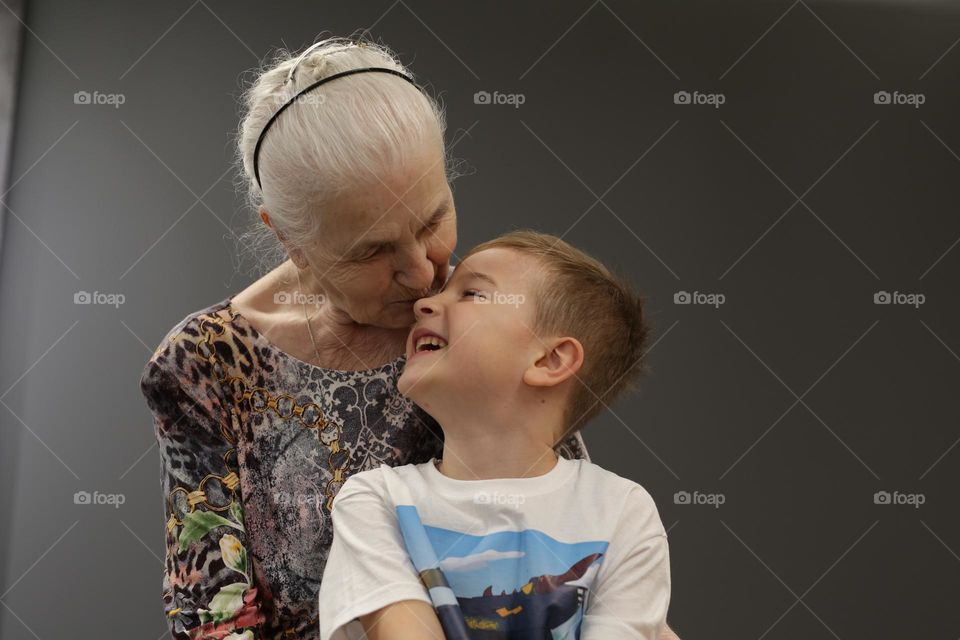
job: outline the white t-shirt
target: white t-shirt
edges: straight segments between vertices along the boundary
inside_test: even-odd
[[[553,638],[589,640],[655,640],[666,620],[671,584],[667,536],[651,495],[640,485],[584,460],[560,458],[548,473],[536,477],[459,481],[441,474],[433,462],[395,467],[384,466],[353,475],[346,481],[333,502],[334,536],[319,591],[320,640],[351,640],[365,637],[357,617],[403,600],[419,600],[433,604],[448,640],[487,638]]]

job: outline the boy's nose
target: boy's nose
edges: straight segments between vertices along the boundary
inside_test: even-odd
[[[434,314],[439,309],[434,296],[431,296],[418,299],[414,304],[414,309],[415,317],[419,319],[420,317],[425,315],[429,316]]]

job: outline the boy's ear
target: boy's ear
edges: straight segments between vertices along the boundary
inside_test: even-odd
[[[538,358],[524,373],[523,382],[529,386],[549,387],[557,385],[576,374],[583,364],[584,352],[582,345],[575,337],[562,337],[543,342],[545,351]]]

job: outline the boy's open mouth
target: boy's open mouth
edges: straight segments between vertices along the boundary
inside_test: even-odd
[[[438,336],[427,335],[419,338],[416,342],[414,352],[419,353],[426,351],[437,351],[447,346],[447,342]]]

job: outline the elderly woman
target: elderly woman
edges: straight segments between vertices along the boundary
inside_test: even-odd
[[[316,638],[319,584],[332,538],[330,503],[347,476],[385,463],[392,466],[428,461],[442,452],[442,433],[431,417],[396,391],[415,300],[444,285],[456,242],[456,213],[448,178],[444,114],[388,49],[379,45],[332,39],[317,43],[296,57],[285,52],[247,88],[237,152],[259,227],[247,240],[273,242],[282,262],[243,291],[185,317],[169,331],[145,367],[139,384],[153,416],[162,461],[162,485],[166,503],[166,558],[162,593],[172,638],[286,640]],[[564,457],[590,459],[578,433],[555,445]]]

